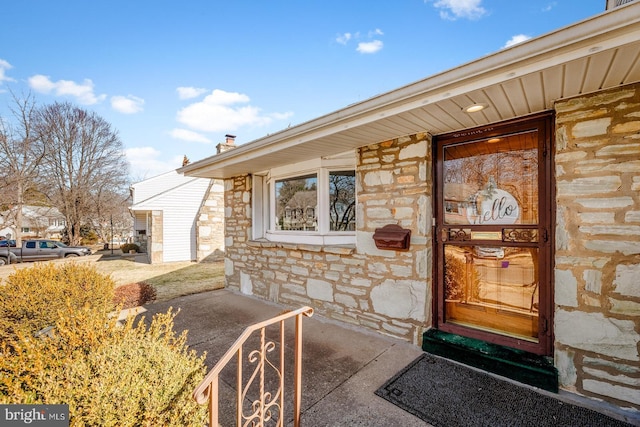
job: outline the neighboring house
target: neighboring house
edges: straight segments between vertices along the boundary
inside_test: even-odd
[[[413,342],[424,349],[538,386],[561,391],[637,419],[640,412],[640,32],[640,1],[634,1],[570,26],[505,49],[469,63],[183,167],[179,171],[188,176],[225,180],[226,287],[291,306],[309,305],[324,316]],[[356,204],[355,228],[334,226],[334,207]],[[285,227],[281,212],[289,205],[290,218],[306,226]],[[299,190],[304,204],[287,205]],[[317,204],[308,200],[311,191],[317,191]],[[496,355],[496,360],[486,360],[486,351]],[[342,190],[355,187],[355,195]],[[519,362],[508,366],[509,357]],[[382,227],[397,224],[397,230]]]
[[[22,209],[22,216],[21,235],[22,239],[35,238],[60,239],[66,224],[65,216],[56,208],[52,207],[25,205]],[[0,231],[0,235],[5,236],[10,236],[14,240],[17,235],[17,229],[15,223],[15,214],[7,210],[0,218]],[[3,227],[4,223],[8,226]]]
[[[224,250],[224,220],[223,189],[221,181],[189,177],[175,171],[171,171],[132,185],[130,189],[133,202],[130,210],[134,218],[134,240],[148,256],[151,263],[202,260],[210,256],[221,255]]]

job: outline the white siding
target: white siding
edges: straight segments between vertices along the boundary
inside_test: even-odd
[[[196,251],[196,223],[199,210],[210,183],[209,179],[198,179],[166,193],[155,201],[153,210],[163,210],[163,262],[186,261],[195,260],[197,256]]]
[[[194,177],[187,177],[181,174],[179,174],[174,170],[140,182],[132,185],[133,191],[133,205],[137,204],[149,199],[160,195],[177,187],[193,181]]]
[[[174,171],[132,185],[134,192],[134,204],[131,208],[135,214],[135,229],[146,229],[145,214],[151,211],[163,211],[162,253],[162,262],[189,261],[197,259],[196,223],[201,205],[211,182],[211,179],[188,177],[183,176]],[[147,235],[151,232],[147,229]]]

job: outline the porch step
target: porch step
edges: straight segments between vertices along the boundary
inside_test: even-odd
[[[558,374],[551,358],[530,353],[524,351],[489,343],[479,340],[440,331],[433,328],[423,333],[423,340],[422,349],[427,352],[487,371],[526,384],[556,393],[558,392]]]

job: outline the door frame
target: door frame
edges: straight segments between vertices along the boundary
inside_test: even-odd
[[[433,327],[439,330],[521,350],[540,355],[553,355],[553,345],[554,280],[553,273],[554,259],[555,204],[555,178],[553,156],[555,125],[555,116],[553,110],[511,120],[451,133],[434,136],[432,145],[433,171],[433,210],[434,214],[433,237],[433,308]],[[450,144],[475,141],[475,140],[526,131],[537,129],[539,142],[538,149],[538,198],[539,202],[538,235],[540,240],[539,249],[539,295],[538,342],[532,342],[490,332],[445,322],[444,281],[444,254],[443,229],[451,227],[444,222],[443,184],[443,151],[439,148]]]

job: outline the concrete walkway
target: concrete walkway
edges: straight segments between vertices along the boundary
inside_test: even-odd
[[[385,426],[424,427],[428,424],[374,394],[376,390],[396,373],[420,355],[422,351],[414,345],[357,329],[352,329],[324,319],[318,316],[303,319],[303,370],[302,421],[304,426]],[[147,305],[147,316],[166,311],[170,307],[181,310],[175,319],[175,331],[188,329],[188,345],[199,352],[207,351],[206,363],[209,370],[248,326],[271,318],[283,312],[283,307],[226,290],[219,290],[177,298],[167,302]],[[230,373],[226,375],[224,370],[220,384],[220,421],[223,426],[235,425],[232,420],[235,409],[234,392],[231,385],[235,380],[234,368],[230,366]],[[284,396],[292,396],[289,388]],[[291,406],[293,401],[286,401],[286,405]]]

